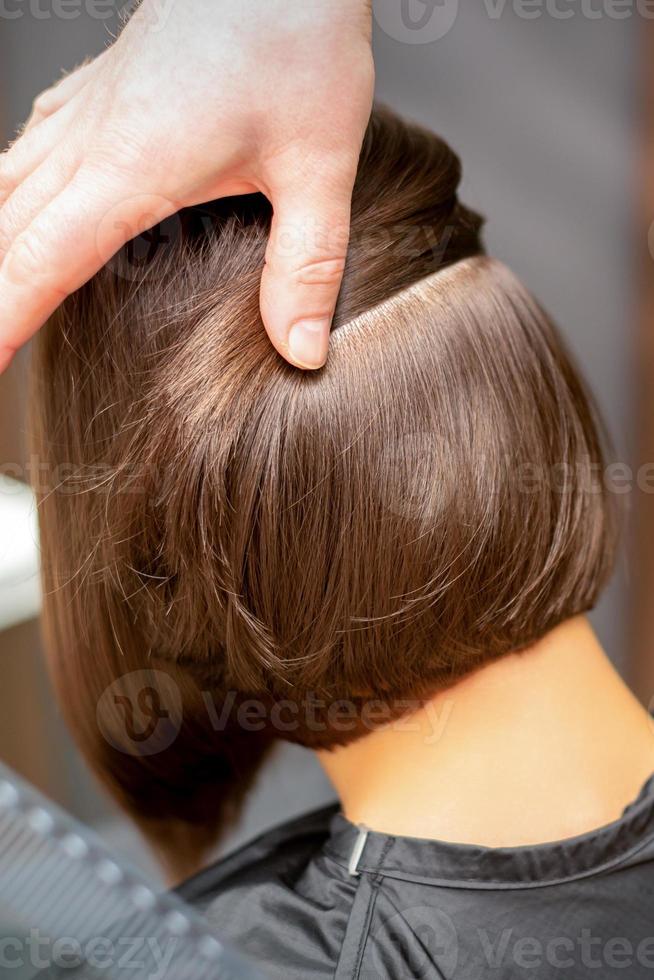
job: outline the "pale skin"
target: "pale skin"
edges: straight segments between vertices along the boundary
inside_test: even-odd
[[[354,823],[385,833],[496,847],[530,845],[576,836],[616,820],[654,770],[654,723],[612,666],[585,617],[577,617],[559,626],[526,652],[506,656],[436,695],[429,704],[402,722],[391,724],[344,748],[318,755],[339,796],[346,816]]]
[[[279,354],[298,367],[315,370],[327,359],[330,326],[342,278],[349,236],[351,197],[361,145],[372,106],[374,71],[371,47],[371,0],[238,0],[144,0],[116,42],[99,57],[70,74],[39,97],[22,135],[0,158],[0,373],[64,298],[93,276],[126,241],[183,207],[237,194],[263,192],[274,205],[274,221],[261,282],[260,306],[265,329]]]

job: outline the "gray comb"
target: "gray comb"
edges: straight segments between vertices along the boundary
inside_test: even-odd
[[[164,893],[121,859],[115,858],[99,837],[56,806],[0,762],[0,977],[7,980],[30,980],[35,977],[89,980],[263,980],[260,974],[223,945],[206,920],[174,894]]]

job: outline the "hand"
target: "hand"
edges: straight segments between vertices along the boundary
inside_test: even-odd
[[[371,0],[144,0],[116,42],[98,58],[75,71],[38,98],[23,134],[0,159],[0,372],[65,297],[90,279],[124,243],[179,209],[225,196],[261,191],[273,202],[274,219],[261,286],[261,313],[271,341],[285,358],[303,368],[317,368],[326,360],[330,325],[342,276],[349,234],[351,198],[361,144],[371,109],[374,75],[371,48]]]

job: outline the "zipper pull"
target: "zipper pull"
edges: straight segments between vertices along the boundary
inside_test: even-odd
[[[368,837],[369,829],[363,825],[358,825],[359,832],[352,851],[348,867],[348,871],[351,876],[359,876],[358,864],[362,856],[365,845]]]

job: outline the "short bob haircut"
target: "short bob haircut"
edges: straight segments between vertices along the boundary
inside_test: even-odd
[[[185,211],[128,247],[66,303],[41,334],[35,356],[33,447],[54,482],[40,491],[47,649],[64,713],[92,765],[177,872],[195,866],[237,810],[267,751],[280,738],[322,750],[355,739],[495,658],[524,649],[561,622],[592,608],[613,564],[615,533],[594,409],[550,319],[507,267],[483,254],[480,217],[459,202],[460,160],[441,139],[378,108],[365,138],[353,203],[352,241],[326,367],[311,374],[285,364],[266,338],[258,311],[258,288],[270,222],[270,205],[258,194]]]

